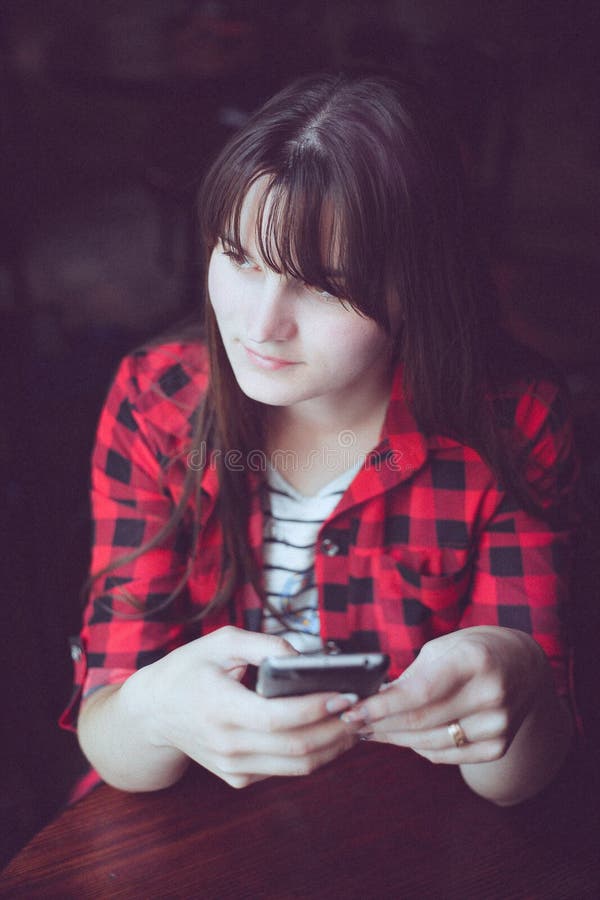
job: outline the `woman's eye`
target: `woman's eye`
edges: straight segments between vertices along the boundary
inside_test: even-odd
[[[222,254],[228,258],[235,267],[239,269],[249,270],[255,267],[255,264],[244,255],[234,250],[223,249]]]
[[[312,285],[305,283],[305,288],[311,293],[325,300],[334,301],[339,300],[338,296],[328,291],[317,286]]]

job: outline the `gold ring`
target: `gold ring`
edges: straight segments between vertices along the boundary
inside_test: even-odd
[[[468,743],[467,739],[463,730],[458,721],[450,723],[447,727],[450,735],[456,747],[459,748]]]

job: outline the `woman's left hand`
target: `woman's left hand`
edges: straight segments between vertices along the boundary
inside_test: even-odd
[[[380,692],[358,704],[341,717],[348,723],[365,722],[360,733],[367,739],[408,747],[434,763],[461,764],[489,762],[503,757],[524,720],[544,695],[553,690],[550,668],[542,649],[530,636],[522,632],[498,626],[481,626],[464,629],[435,639],[424,645],[417,659],[397,680],[384,686]]]

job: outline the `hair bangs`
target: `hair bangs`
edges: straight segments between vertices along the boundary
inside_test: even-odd
[[[270,267],[316,288],[346,299],[348,294],[344,263],[340,251],[340,222],[325,179],[317,172],[314,177],[300,166],[273,177],[262,197],[255,225],[257,246],[262,257]]]
[[[381,255],[386,242],[376,226],[366,227],[364,223],[373,221],[368,193],[350,189],[353,179],[340,159],[335,159],[330,147],[325,149],[318,135],[309,134],[292,144],[285,168],[273,176],[262,197],[256,224],[256,239],[261,255],[271,267],[337,297],[360,314],[374,319],[387,330],[389,326],[386,295],[388,291],[383,264],[374,273],[373,264]]]
[[[380,285],[375,286],[371,266],[365,263],[375,250],[366,246],[370,236],[355,224],[366,219],[356,207],[357,198],[352,196],[344,185],[345,173],[333,164],[318,140],[305,138],[288,142],[282,158],[275,160],[222,160],[220,168],[206,180],[200,203],[201,233],[209,254],[219,240],[225,240],[230,248],[243,255],[247,250],[242,225],[244,204],[253,185],[264,177],[267,183],[258,201],[253,235],[259,255],[270,268],[337,297],[360,314],[374,318],[383,324]]]
[[[198,211],[199,215],[201,237],[209,257],[217,243],[224,238],[234,249],[241,249],[240,225],[242,210],[247,193],[253,182],[258,176],[245,172],[240,166],[234,170],[225,165],[213,170],[213,177],[206,180],[200,194]]]

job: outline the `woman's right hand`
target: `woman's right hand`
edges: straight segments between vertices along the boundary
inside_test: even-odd
[[[144,732],[146,740],[159,752],[175,750],[209,770],[232,786],[239,788],[273,775],[288,776],[306,775],[355,745],[357,727],[341,722],[339,714],[353,705],[353,698],[330,692],[294,697],[265,699],[240,684],[248,664],[257,665],[268,655],[295,655],[296,651],[284,639],[231,627],[224,627],[175,650],[157,662],[137,671],[120,689],[121,697]]]

